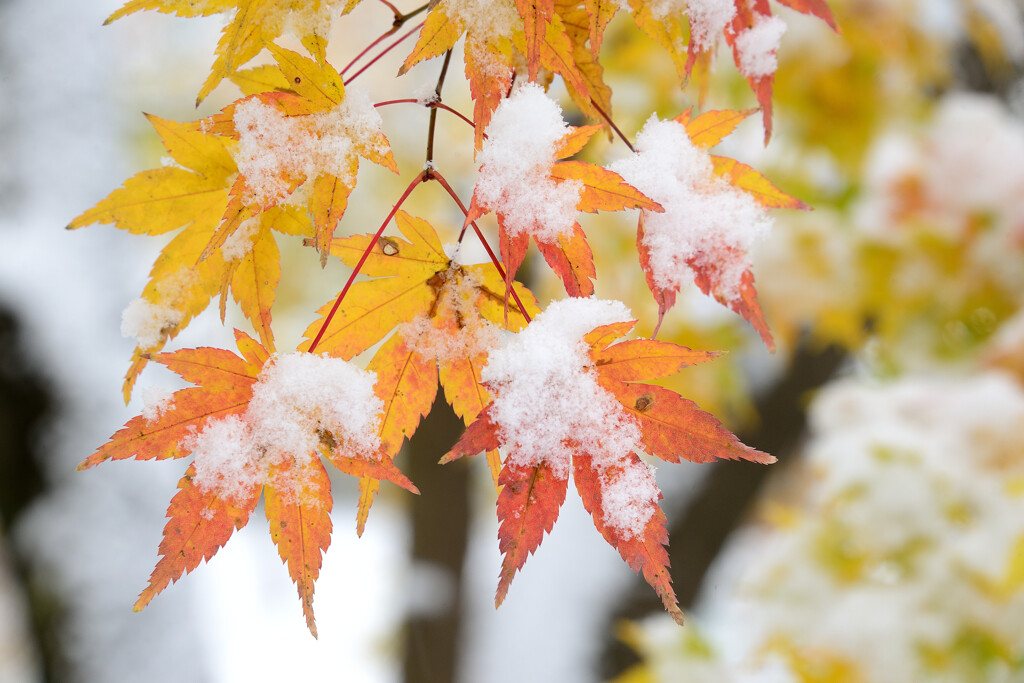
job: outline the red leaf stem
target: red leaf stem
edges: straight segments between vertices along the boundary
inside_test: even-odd
[[[387,216],[371,241],[368,244],[331,309],[325,318],[316,336],[309,347],[308,352],[313,353],[323,336],[333,317],[340,306],[363,265],[389,223],[416,186],[428,178],[428,173],[425,171],[419,175],[411,182]]]

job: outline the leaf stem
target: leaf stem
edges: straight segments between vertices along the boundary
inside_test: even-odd
[[[433,150],[435,133],[437,108],[433,107],[430,114],[426,154],[426,166],[432,166],[433,160]],[[446,76],[452,53],[450,48],[445,54],[444,59],[435,90],[435,102],[439,102],[441,98],[441,92]]]
[[[379,0],[385,5],[394,12],[394,20],[391,28],[372,42],[350,61],[339,73],[343,76],[347,72],[364,56],[374,47],[387,38],[395,33],[409,20],[427,9],[430,4],[425,4],[417,8],[406,14],[399,12],[395,6],[387,0]]]
[[[358,61],[360,59],[374,47],[387,38],[397,32],[398,27],[393,26],[388,30],[372,42],[350,61],[340,72],[342,76],[354,66]]]
[[[478,238],[503,281],[507,282],[505,270],[475,222],[471,221],[472,226]],[[436,169],[428,169],[426,173],[430,179],[436,180],[449,194],[464,214],[468,216],[468,210],[461,200],[442,175]],[[508,289],[512,297],[528,324],[531,319],[524,305],[513,287],[509,285]],[[458,241],[460,244],[464,236],[467,225],[464,225]]]
[[[367,246],[353,270],[318,332],[316,336],[310,345],[308,352],[313,353],[320,342],[328,327],[359,272],[389,223],[416,186],[430,177],[426,171],[417,176],[405,190]]]
[[[393,4],[387,0],[380,0],[380,2],[390,9],[393,13],[396,21],[402,16],[400,11]]]
[[[433,101],[422,104],[428,108],[439,108],[449,112],[456,116],[475,129],[475,123],[460,112],[441,102]],[[405,98],[380,102],[375,104],[374,107],[379,107],[402,103],[421,103],[420,99],[412,98]]]
[[[631,152],[635,152],[633,145],[618,127],[607,113],[591,98],[590,101],[592,105],[618,136],[624,143]]]
[[[415,26],[390,44],[365,65],[344,82],[347,85],[379,60],[394,48],[414,33],[421,29],[425,22],[421,22]],[[395,31],[392,29],[391,33],[381,37],[383,39]]]

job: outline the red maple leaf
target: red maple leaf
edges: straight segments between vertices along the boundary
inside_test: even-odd
[[[495,605],[502,603],[513,578],[555,524],[571,476],[599,532],[658,593],[671,616],[682,621],[668,571],[666,519],[657,502],[662,497],[650,470],[634,451],[641,450],[668,462],[708,462],[722,458],[774,463],[774,457],[745,446],[712,416],[672,391],[639,381],[676,373],[680,368],[712,359],[717,353],[697,351],[669,343],[640,339],[609,345],[635,325],[622,303],[590,299],[569,299],[553,303],[507,346],[491,353],[481,377],[494,398],[441,462],[500,447],[505,454],[498,499],[499,545],[503,558]]]
[[[526,83],[501,104],[495,112],[479,156],[480,176],[476,183],[466,224],[493,210],[498,216],[500,249],[509,285],[523,260],[532,236],[546,261],[559,276],[569,296],[584,297],[593,294],[594,265],[592,252],[577,218],[579,212],[613,211],[631,208],[641,208],[655,212],[662,211],[661,206],[627,183],[616,172],[580,161],[557,161],[578,153],[600,126],[570,127],[565,125],[557,104],[546,96],[539,86]]]

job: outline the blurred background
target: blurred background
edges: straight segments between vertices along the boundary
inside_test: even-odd
[[[779,464],[664,465],[657,471],[671,528],[672,577],[689,622],[682,630],[663,614],[659,599],[601,538],[571,490],[555,528],[495,612],[492,598],[499,566],[493,487],[484,461],[433,466],[459,435],[455,417],[438,405],[398,462],[424,493],[418,498],[385,487],[361,539],[354,534],[357,487],[342,476],[335,483],[335,531],[317,587],[318,642],[307,633],[298,600],[259,514],[212,559],[136,615],[130,609],[156,561],[166,507],[182,469],[177,462],[113,463],[77,475],[73,468],[142,407],[122,404],[120,385],[134,342],[119,335],[121,310],[141,291],[162,239],[127,236],[106,225],[68,233],[63,226],[137,171],[160,165],[161,147],[141,112],[184,121],[207,115],[239,96],[226,82],[197,111],[191,104],[208,71],[223,17],[187,21],[146,11],[101,27],[119,0],[0,0],[0,623],[0,681],[266,681],[314,676],[343,681],[585,682],[728,681],[787,682],[1024,681],[1024,248],[1024,9],[1018,0],[831,0],[841,34],[820,21],[774,6],[786,22],[775,85],[775,135],[767,148],[756,116],[715,150],[752,165],[815,211],[775,211],[775,227],[754,256],[758,292],[780,349],[770,356],[744,321],[695,292],[683,292],[659,338],[730,354],[666,382],[724,420],[746,443],[778,456]],[[709,76],[680,88],[672,61],[621,13],[609,27],[602,53],[617,124],[632,137],[652,111],[669,118],[685,108],[749,108],[755,99],[722,48]],[[339,233],[372,231],[422,164],[428,112],[409,106],[381,110],[403,177],[365,165]],[[650,335],[657,312],[633,254],[635,216],[596,216],[583,223],[596,255],[598,297],[625,300]],[[323,270],[310,250],[283,244],[284,269],[274,321],[280,348],[294,347],[317,307],[336,293],[348,272],[336,261]],[[368,0],[333,28],[328,59],[343,65],[392,22],[388,8]],[[437,79],[436,59],[393,79],[410,41],[358,79],[375,100],[412,95]],[[442,115],[436,163],[465,200],[473,183],[468,126]],[[248,328],[230,309],[226,326],[208,310],[175,341],[175,347],[231,346],[231,325]],[[462,216],[436,187],[427,186],[406,206],[454,239]],[[543,302],[560,294],[546,267],[527,264],[526,276]],[[589,161],[605,163],[624,154],[622,144],[600,140],[585,151]],[[472,105],[455,67],[444,100],[465,113]],[[138,387],[179,388],[172,375],[148,366]],[[557,81],[552,87],[572,124],[582,121]]]

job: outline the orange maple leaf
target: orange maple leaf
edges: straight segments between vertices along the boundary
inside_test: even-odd
[[[612,165],[621,175],[664,205],[665,212],[657,214],[642,210],[638,225],[637,248],[647,282],[659,306],[659,328],[666,312],[674,305],[677,293],[690,276],[703,292],[712,296],[750,322],[769,349],[774,350],[773,339],[758,303],[747,249],[770,224],[764,208],[810,209],[807,205],[775,188],[764,176],[747,165],[725,157],[707,154],[707,149],[717,144],[754,111],[710,111],[691,119],[689,110],[670,121],[650,120],[638,136],[635,156]]]
[[[376,240],[360,272],[374,279],[355,283],[324,329],[324,323],[333,308],[331,302],[320,309],[320,318],[308,327],[302,349],[310,349],[313,338],[321,337],[315,350],[348,360],[396,331],[376,352],[367,368],[377,374],[376,395],[384,404],[378,432],[382,449],[393,457],[429,411],[435,399],[439,381],[448,402],[467,425],[474,421],[491,397],[480,383],[480,372],[489,350],[498,342],[498,331],[506,325],[504,302],[505,284],[492,263],[462,265],[446,255],[434,228],[428,222],[398,210],[394,219],[405,239],[387,236]],[[539,311],[534,294],[517,282],[513,289],[526,310],[526,317],[516,304],[509,306],[506,330],[519,331]],[[333,241],[330,252],[354,267],[369,245],[373,235],[359,235]],[[364,478],[357,527],[361,531],[379,483]],[[488,457],[496,481],[500,465],[496,450]]]
[[[674,344],[640,339],[609,345],[635,325],[622,303],[585,299],[568,299],[552,304],[510,343],[491,353],[481,379],[495,397],[441,462],[500,447],[505,453],[498,498],[499,545],[503,558],[495,605],[501,604],[515,575],[555,523],[571,474],[585,506],[601,534],[658,593],[668,611],[679,623],[683,622],[668,572],[666,520],[658,505],[661,495],[651,472],[634,451],[639,449],[668,462],[708,462],[722,458],[771,463],[774,457],[743,445],[712,416],[672,391],[639,380],[663,377],[684,367],[713,359],[717,353],[694,351]]]
[[[169,505],[159,561],[134,607],[141,611],[160,591],[210,558],[228,541],[234,530],[244,528],[262,493],[272,538],[297,588],[310,632],[317,636],[312,607],[314,587],[332,531],[330,481],[320,456],[351,476],[386,479],[415,493],[419,492],[380,449],[374,430],[379,404],[372,394],[372,376],[339,360],[308,354],[274,355],[253,339],[236,329],[235,334],[241,357],[227,350],[202,348],[157,354],[152,358],[197,386],[174,392],[167,404],[151,406],[128,423],[78,467],[83,470],[108,460],[194,457]]]
[[[545,95],[539,86],[527,84],[520,88],[497,109],[488,130],[488,137],[478,157],[480,171],[466,220],[467,224],[490,211],[497,213],[500,248],[509,283],[522,262],[532,235],[547,262],[560,277],[567,293],[575,298],[592,295],[595,272],[592,253],[583,231],[576,219],[578,212],[614,211],[635,207],[657,212],[663,208],[609,169],[578,161],[556,161],[576,154],[601,127],[596,125],[577,128],[566,126],[557,105]]]

